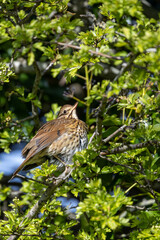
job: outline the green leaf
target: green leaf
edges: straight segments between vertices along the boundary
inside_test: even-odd
[[[29,66],[32,65],[35,59],[35,56],[33,52],[31,51],[32,52],[28,53],[28,64]]]
[[[153,125],[153,126],[152,130],[158,132],[160,131],[160,124],[157,124]]]

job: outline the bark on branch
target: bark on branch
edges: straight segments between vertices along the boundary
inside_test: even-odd
[[[92,54],[104,57],[109,59],[122,60],[124,59],[124,57],[120,57],[112,56],[96,51],[92,50],[87,51]],[[57,45],[64,46],[67,48],[68,47],[78,50],[81,50],[82,48],[83,47],[73,45],[71,44],[59,42],[55,42]]]
[[[97,132],[96,130],[97,136],[99,139],[100,142],[102,138],[102,127],[103,123],[102,125],[103,119],[103,115],[106,105],[107,99],[105,96],[103,97],[98,110],[98,114],[96,120],[96,124]]]
[[[122,126],[118,129],[112,134],[105,139],[102,141],[106,143],[109,141],[110,141],[111,137],[112,138],[120,132],[122,132],[127,126],[128,125],[124,125]]]
[[[103,156],[105,155],[109,155],[118,153],[122,153],[129,150],[133,150],[147,147],[151,146],[155,145],[153,146],[158,146],[160,145],[160,141],[154,140],[150,140],[152,141],[149,141],[137,144],[131,144],[125,145],[121,147],[119,147],[109,150],[104,151],[99,154]]]
[[[32,90],[32,94],[36,97],[38,92],[39,84],[42,76],[41,73],[40,69],[36,61],[33,64],[36,74],[35,79]],[[35,123],[36,129],[39,129],[40,125],[38,115],[38,108],[34,103],[33,101],[32,104],[32,111],[33,115],[37,116],[35,118]]]
[[[52,196],[53,198],[54,192],[58,186],[60,186],[70,175],[73,169],[72,169],[68,167],[66,172],[65,170],[56,181],[55,179],[55,182],[50,184],[46,190],[42,195],[40,198],[30,210],[26,216],[24,217],[22,221],[17,228],[18,233],[18,234],[22,234],[24,232],[26,225],[24,227],[24,223],[26,219],[33,219],[39,212],[41,208],[45,205],[47,201],[51,199]],[[20,236],[21,235],[17,235],[17,233],[16,233],[12,235],[6,240],[17,240]]]

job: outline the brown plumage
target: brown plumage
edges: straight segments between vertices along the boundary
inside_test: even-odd
[[[48,159],[52,162],[57,164],[61,167],[64,164],[56,159],[59,159],[66,163],[70,164],[72,162],[72,158],[76,151],[80,151],[85,148],[86,148],[87,144],[87,125],[82,121],[78,119],[76,112],[76,108],[78,104],[77,102],[74,106],[69,105],[65,105],[61,108],[57,119],[50,121],[45,124],[39,129],[37,133],[25,147],[22,151],[22,155],[26,158],[14,173],[13,172],[12,180],[21,169],[26,170],[31,169],[40,165]]]

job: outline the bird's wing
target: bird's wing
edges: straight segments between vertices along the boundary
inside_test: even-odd
[[[27,160],[34,156],[36,154],[40,152],[44,149],[52,144],[53,142],[58,140],[63,134],[67,132],[69,128],[68,127],[71,123],[71,119],[69,122],[66,118],[65,121],[61,120],[61,121],[58,122],[58,120],[54,120],[47,123],[42,126],[37,133],[31,140],[24,148],[22,151],[22,155],[27,158],[25,159]],[[65,125],[64,123],[65,122]]]
[[[23,157],[27,157],[26,158],[13,174],[12,178],[11,179],[15,177],[16,174],[26,166],[31,164],[32,159],[30,159],[36,155],[36,154],[41,152],[43,150],[49,146],[55,141],[57,140],[70,129],[69,127],[71,124],[71,119],[69,119],[69,122],[66,118],[65,121],[61,120],[62,121],[57,122],[58,120],[56,119],[45,124],[39,129],[37,133],[31,140],[24,148],[22,151],[22,153]],[[37,166],[39,165],[38,163]]]

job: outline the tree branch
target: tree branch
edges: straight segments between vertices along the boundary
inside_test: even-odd
[[[5,17],[15,26],[16,26],[16,22],[9,16]]]
[[[128,70],[133,63],[135,59],[136,59],[139,54],[139,53],[135,54],[130,60],[131,61],[127,61],[129,62],[127,63],[123,66],[122,67],[119,73],[118,72],[118,76],[117,74],[113,81],[114,82],[118,80],[119,78],[120,77]]]
[[[2,126],[1,125],[0,130],[7,128],[11,128],[11,127],[20,125],[21,123],[26,121],[29,120],[33,119],[37,116],[36,115],[32,115],[30,116],[29,116],[20,120],[12,121],[13,122],[9,125]]]
[[[130,174],[137,174],[141,173],[141,172],[127,165],[116,162],[115,162],[112,160],[105,157],[101,155],[99,156],[103,158],[104,158],[104,159],[113,164],[119,166],[121,166],[127,169],[134,171],[135,172],[131,172],[129,171]]]
[[[105,139],[104,138],[103,142],[106,143],[112,138],[120,132],[122,132],[127,126],[128,125],[124,125],[122,126],[109,136]]]
[[[107,100],[106,96],[103,96],[103,97],[98,110],[98,114],[96,120],[96,130],[97,136],[101,142],[102,136],[102,127],[103,123],[102,125],[103,119],[103,115],[105,108]]]
[[[109,59],[122,60],[125,58],[123,57],[117,57],[108,55],[97,51],[89,50],[89,54],[90,52],[91,54],[101,56]],[[55,42],[57,45],[64,46],[67,48],[68,47],[78,50],[81,50],[82,48],[83,47],[73,45],[71,44],[59,42]]]
[[[46,183],[41,181],[36,180],[32,178],[29,178],[25,176],[19,174],[15,174],[17,175],[15,176],[28,181],[33,181],[38,183],[41,184],[48,186],[50,185]]]
[[[32,90],[32,93],[35,95],[37,95],[39,85],[41,78],[41,72],[39,67],[36,61],[34,61],[33,66],[35,70],[36,74],[36,75],[34,83]]]
[[[146,178],[144,178],[146,182],[148,189],[148,190],[151,194],[155,200],[156,203],[158,207],[158,210],[160,210],[160,203],[156,193],[154,192],[151,181]]]
[[[102,136],[102,130],[103,116],[104,110],[106,113],[111,106],[115,100],[115,98],[111,99],[109,102],[108,99],[106,96],[107,95],[104,95],[100,104],[99,109],[98,107],[98,112],[96,120],[96,129],[97,127],[96,132],[97,134],[100,138],[101,140]],[[105,109],[107,103],[107,107],[105,111]],[[108,103],[106,102],[108,101]]]
[[[134,122],[130,125],[125,125],[125,124],[119,128],[114,132],[102,141],[105,143],[106,143],[110,141],[110,139],[111,139],[115,136],[120,132],[122,132],[127,128],[135,128],[135,126],[141,121],[138,121]]]
[[[153,145],[158,146],[156,145],[160,145],[160,141],[154,140],[150,140],[152,141],[142,142],[144,143],[133,144],[123,145],[125,146],[115,148],[113,149],[104,151],[99,154],[103,156],[105,155],[109,155],[118,153],[122,153],[129,150],[133,150],[147,147]]]
[[[13,236],[22,237],[28,237],[26,236],[31,237],[37,237],[41,239],[42,239],[42,235],[38,234],[40,235],[36,234],[22,234],[14,233]],[[54,239],[53,236],[54,235],[50,236],[45,236],[45,239]],[[8,236],[11,234],[0,234],[0,236]]]
[[[41,73],[40,69],[36,61],[35,60],[33,64],[36,74],[36,75],[32,90],[33,95],[36,97],[38,92],[39,84],[42,76]],[[38,115],[38,108],[32,101],[32,111],[33,115],[37,116],[35,118],[35,123],[37,130],[40,127]]]
[[[42,72],[42,76],[45,75],[46,72],[49,71],[57,60],[57,57],[54,57],[56,58],[52,60],[48,65],[44,71]]]
[[[21,20],[22,24],[23,24],[28,21],[30,17],[34,14],[36,9],[40,4],[42,1],[40,0],[41,1],[37,1],[31,9],[27,16],[25,17]]]
[[[31,219],[32,220],[39,212],[41,208],[45,205],[47,201],[51,199],[51,197],[53,197],[54,192],[58,186],[59,186],[69,177],[73,170],[69,167],[68,166],[67,171],[65,171],[57,178],[59,179],[55,179],[54,183],[51,183],[46,190],[42,195],[40,198],[30,210],[26,216],[23,219],[19,225],[16,229],[16,230],[20,235],[16,235],[14,234],[10,236],[7,240],[17,240],[20,236],[24,231],[27,224],[24,227],[24,223],[27,219]]]

